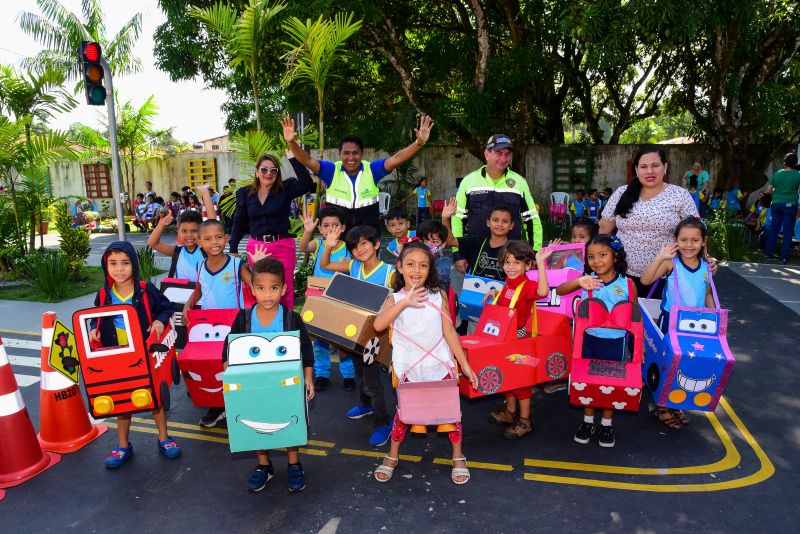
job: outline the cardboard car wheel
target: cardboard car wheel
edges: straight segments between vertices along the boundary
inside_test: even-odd
[[[502,382],[502,374],[499,368],[492,366],[487,366],[478,373],[478,389],[485,394],[493,394],[499,389]]]
[[[567,360],[565,356],[559,352],[555,352],[548,356],[546,363],[546,371],[549,377],[555,380],[560,379],[564,376],[567,370]]]
[[[181,375],[179,366],[176,357],[172,362],[172,380],[174,385],[178,385],[180,382]]]
[[[646,381],[649,388],[653,393],[657,390],[660,383],[660,371],[657,363],[652,363],[648,368]]]
[[[365,365],[370,365],[374,362],[378,355],[380,351],[380,341],[378,337],[372,337],[368,342],[365,347],[363,354],[363,361]]]
[[[169,387],[167,382],[162,382],[160,388],[161,406],[163,407],[164,411],[168,411],[170,408],[170,396]]]

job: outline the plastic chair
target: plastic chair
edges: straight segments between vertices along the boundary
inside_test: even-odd
[[[562,222],[568,219],[570,226],[572,223],[571,214],[569,208],[570,197],[569,193],[563,192],[552,192],[550,195],[551,210],[550,208],[551,214],[550,218],[552,223]],[[563,205],[564,208],[556,210],[552,209],[554,205]]]
[[[379,211],[380,215],[384,215],[389,211],[391,196],[389,193],[381,192],[378,195]]]

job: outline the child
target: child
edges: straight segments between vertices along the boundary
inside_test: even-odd
[[[197,304],[204,309],[219,309],[244,308],[243,282],[250,286],[251,278],[246,262],[237,257],[232,257],[224,252],[228,237],[221,222],[215,219],[209,219],[199,224],[199,233],[200,243],[207,257],[199,263],[197,274],[197,283],[194,292],[183,308],[181,319],[185,326],[189,328],[187,312]],[[210,407],[198,424],[207,427],[212,427],[225,418],[224,408]],[[254,262],[264,257],[264,251],[258,250],[252,256]]]
[[[348,262],[332,262],[330,258],[333,248],[337,247],[343,228],[331,228],[326,238],[320,265],[323,269],[346,273],[355,278],[390,288],[395,268],[377,259],[380,248],[380,237],[374,226],[360,225],[348,231],[345,240],[346,246],[353,259]],[[360,403],[345,414],[351,419],[359,419],[373,412],[375,429],[369,440],[371,447],[379,447],[388,442],[391,430],[381,377],[381,365],[375,362],[365,366],[361,355],[353,355],[352,359],[359,382]]]
[[[299,243],[299,250],[313,255],[314,268],[312,276],[326,278],[331,278],[335,272],[331,270],[323,269],[320,264],[324,242],[331,230],[335,228],[345,230],[345,216],[339,207],[331,205],[319,210],[319,219],[314,219],[311,214],[303,214],[304,232]],[[327,343],[318,339],[314,339],[314,353],[315,391],[324,391],[330,383],[330,352],[336,350]],[[356,386],[355,381],[355,371],[352,356],[341,352],[340,356],[339,369],[343,379],[344,391],[354,391]],[[331,251],[330,260],[336,262],[342,262],[350,258],[344,242],[340,241]],[[314,231],[318,228],[322,238],[312,239]]]
[[[170,195],[170,201],[168,206],[170,214],[174,220],[178,220],[179,215],[180,215],[183,208],[180,195],[178,192],[172,192]]]
[[[185,209],[200,212],[202,212],[202,208],[199,203],[197,197],[191,194],[188,197],[188,201],[187,205]]]
[[[723,191],[721,188],[715,188],[713,191],[713,196],[708,203],[709,209],[722,209]]]
[[[277,259],[266,257],[253,263],[252,284],[257,304],[247,310],[240,310],[233,323],[230,333],[266,333],[299,330],[302,362],[306,392],[306,399],[310,401],[314,396],[313,372],[314,356],[311,341],[301,317],[295,311],[289,310],[279,303],[287,288],[285,281],[285,270],[283,264]],[[255,452],[259,463],[248,480],[247,489],[252,492],[260,492],[274,475],[274,467],[269,460],[269,450],[259,450]],[[305,475],[299,459],[299,447],[287,447],[288,463],[288,483],[290,492],[299,492],[305,488]],[[224,368],[227,368],[228,354],[228,341],[226,336],[222,355]]]
[[[600,198],[601,202],[601,212],[603,211],[602,210],[605,206],[612,195],[613,193],[613,189],[609,187],[605,187],[607,188],[604,188],[603,193]]]
[[[599,193],[597,189],[591,189],[589,193],[589,198],[585,201],[586,213],[589,219],[593,221],[599,221],[601,213],[602,204],[599,198]]]
[[[430,205],[431,207],[430,191],[428,187],[428,177],[422,177],[419,181],[417,187],[413,189],[409,195],[403,199],[402,204],[405,204],[406,200],[412,196],[416,196],[417,200],[417,209],[416,224],[418,228],[424,219],[430,219]]]
[[[451,371],[455,371],[455,359],[473,387],[477,388],[477,378],[468,363],[447,311],[447,298],[440,287],[438,277],[433,267],[435,259],[428,247],[418,241],[405,244],[400,254],[397,267],[402,276],[396,276],[393,283],[394,293],[388,297],[374,324],[376,330],[380,331],[393,326],[393,350],[392,359],[394,376],[401,377],[408,372],[407,380],[413,382],[437,381],[448,378]],[[389,452],[373,474],[378,482],[387,482],[392,478],[394,470],[398,463],[400,446],[409,427],[395,414]],[[451,479],[454,484],[461,485],[469,481],[470,476],[462,449],[462,421],[453,421],[448,435],[453,449]]]
[[[199,228],[203,221],[201,215],[194,211],[186,211],[178,216],[178,231],[181,245],[174,245],[162,242],[161,237],[164,229],[174,221],[171,213],[164,215],[148,239],[147,245],[154,250],[166,256],[171,257],[171,263],[167,277],[187,279],[192,282],[197,282],[199,267],[202,261],[206,257],[204,252],[198,245],[198,238]]]
[[[587,210],[586,203],[584,199],[585,191],[581,189],[575,190],[575,198],[570,201],[569,208],[572,214],[573,219],[580,219],[586,217]]]
[[[736,215],[741,213],[741,205],[740,201],[743,196],[742,192],[738,186],[738,181],[734,179],[728,182],[726,189],[724,202],[727,213]]]
[[[101,262],[106,278],[104,286],[97,294],[94,302],[95,306],[103,306],[121,304],[128,304],[135,307],[143,336],[152,331],[160,336],[173,313],[173,305],[152,283],[139,281],[138,276],[139,269],[137,253],[129,242],[113,242],[107,248],[102,258]],[[120,314],[112,320],[101,320],[93,325],[89,337],[92,342],[101,342],[104,347],[125,346],[128,342],[123,318]],[[131,458],[134,449],[128,439],[131,423],[131,415],[121,415],[117,417],[118,444],[105,459],[105,466],[110,469],[118,468]],[[170,459],[180,456],[182,450],[167,433],[167,418],[165,409],[162,407],[152,411],[158,432],[158,449],[164,457]]]
[[[643,284],[651,284],[666,274],[666,286],[661,303],[661,314],[658,321],[659,326],[666,335],[669,327],[670,308],[679,301],[681,305],[702,308],[715,308],[710,282],[710,272],[708,264],[704,259],[707,236],[706,225],[699,219],[690,216],[679,223],[675,231],[675,244],[663,246],[656,258],[648,267],[642,275]],[[689,424],[689,416],[680,410],[673,410],[663,407],[657,407],[658,419],[670,428],[677,429]],[[676,287],[680,290],[679,299],[676,293]],[[673,262],[677,256],[678,263]],[[674,279],[677,275],[677,285]]]
[[[557,291],[558,295],[565,295],[579,288],[583,288],[581,299],[593,297],[602,300],[609,311],[616,303],[628,300],[636,301],[637,296],[635,286],[631,280],[625,276],[627,269],[627,258],[620,239],[606,234],[597,234],[587,243],[586,262],[586,272],[592,273],[569,281],[558,286]],[[605,328],[588,328],[584,334],[582,356],[586,358],[608,360],[622,360],[629,353],[626,332],[621,330]],[[613,429],[613,409],[603,409],[600,429],[598,433],[599,446],[608,448],[615,445]],[[584,410],[584,420],[574,436],[575,441],[582,444],[587,444],[595,433],[594,415],[596,409],[587,407]]]
[[[148,209],[148,205],[151,201],[149,196],[146,201],[143,193],[138,193],[134,208],[136,217],[133,222],[136,227],[145,232],[148,230],[146,216]]]
[[[409,239],[417,234],[413,231],[409,230],[410,226],[410,222],[405,213],[401,208],[392,208],[385,214],[385,223],[387,228],[394,239],[388,243],[386,249],[393,261],[398,257],[401,246],[400,239],[403,238]]]
[[[505,284],[499,293],[493,290],[488,293],[486,299],[492,299],[495,305],[516,309],[516,322],[517,338],[526,337],[526,325],[531,316],[535,301],[548,296],[550,289],[546,276],[547,260],[552,253],[552,249],[546,247],[535,253],[528,243],[521,241],[509,241],[500,253],[500,261],[507,276]],[[518,439],[533,431],[530,420],[531,414],[531,387],[524,387],[504,393],[506,400],[503,408],[488,415],[490,422],[509,425],[504,434],[507,440]],[[525,273],[533,267],[534,255],[538,271],[538,283],[528,279]]]
[[[430,219],[426,219],[417,227],[417,236],[421,239],[424,244],[428,246],[435,261],[434,267],[441,282],[441,286],[447,295],[450,287],[450,275],[452,264],[452,259],[444,254],[444,250],[449,235],[449,231],[441,222]]]

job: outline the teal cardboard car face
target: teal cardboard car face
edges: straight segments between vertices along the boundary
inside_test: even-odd
[[[236,452],[306,445],[308,437],[306,401],[298,331],[266,334],[235,334],[229,336],[229,366],[223,376],[223,391],[229,426],[229,439],[231,451]]]

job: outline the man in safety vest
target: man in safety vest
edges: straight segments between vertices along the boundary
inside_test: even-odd
[[[400,165],[413,157],[428,140],[433,123],[431,117],[423,115],[420,119],[419,128],[413,129],[416,136],[415,141],[388,158],[370,162],[362,159],[364,146],[363,142],[358,136],[346,136],[339,142],[340,161],[334,162],[314,159],[295,142],[294,120],[284,128],[284,135],[295,158],[303,165],[319,176],[326,186],[326,201],[342,208],[347,218],[346,225],[348,229],[361,225],[369,225],[374,227],[380,232],[377,183]]]
[[[459,186],[456,197],[457,211],[452,220],[452,230],[456,239],[465,235],[490,236],[486,222],[493,208],[501,204],[511,207],[515,224],[509,234],[509,239],[518,239],[523,238],[532,243],[534,250],[542,248],[543,230],[536,206],[525,178],[509,169],[512,158],[513,145],[510,138],[503,134],[495,134],[488,140],[484,153],[486,165],[465,176]]]

